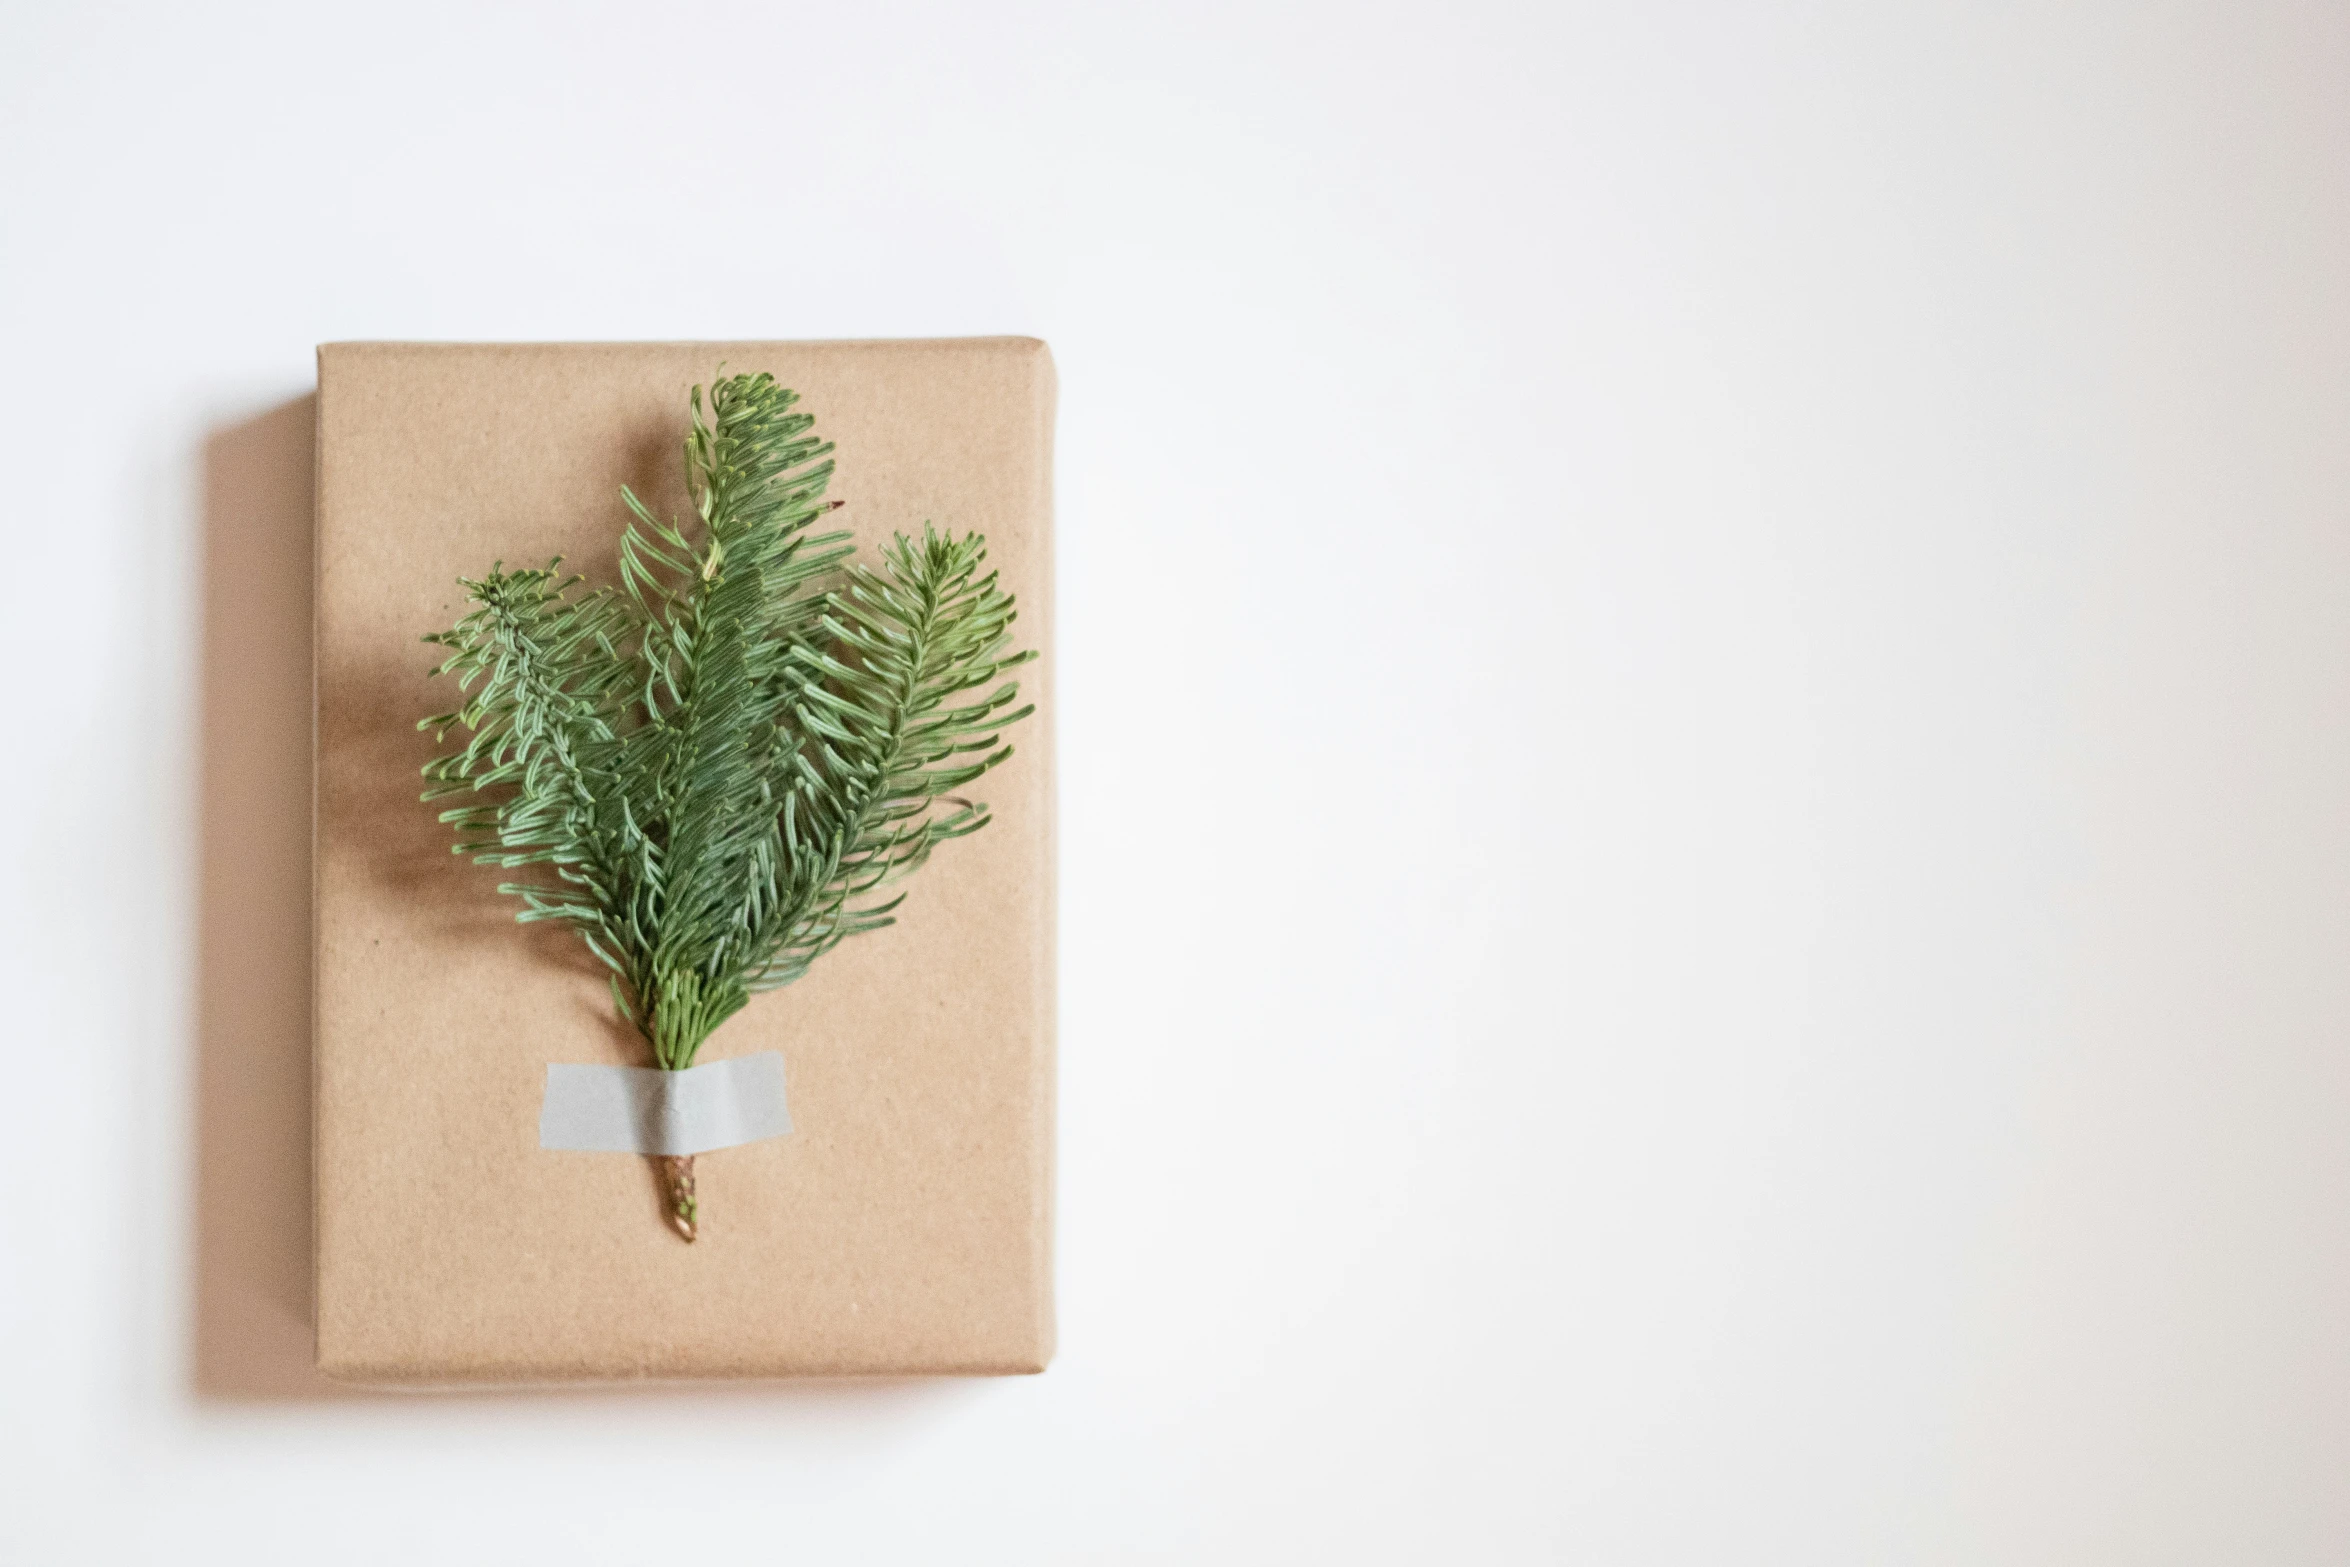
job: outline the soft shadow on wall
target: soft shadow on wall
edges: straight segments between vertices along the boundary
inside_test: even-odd
[[[315,397],[306,396],[212,433],[203,446],[198,915],[195,1036],[194,1385],[199,1395],[231,1401],[347,1397],[312,1370],[310,1099],[311,728]]]

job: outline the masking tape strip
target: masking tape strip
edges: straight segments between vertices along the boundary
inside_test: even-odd
[[[787,1110],[782,1056],[772,1051],[700,1065],[677,1072],[621,1066],[549,1064],[539,1122],[542,1149],[680,1156],[696,1154],[788,1134],[792,1129]]]

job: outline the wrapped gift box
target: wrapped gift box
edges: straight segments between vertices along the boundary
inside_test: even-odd
[[[315,1010],[316,1321],[319,1368],[342,1380],[423,1385],[811,1375],[1038,1372],[1052,1353],[1053,818],[1050,663],[1052,362],[1033,339],[620,345],[330,344],[319,353],[318,441]],[[615,1017],[602,973],[573,933],[517,923],[496,871],[453,856],[417,773],[434,748],[416,721],[454,702],[421,638],[465,612],[458,577],[560,557],[594,582],[614,582],[623,483],[669,517],[688,513],[681,452],[688,387],[762,369],[799,392],[840,465],[828,493],[863,553],[926,522],[981,533],[1020,610],[1018,641],[1046,654],[1019,674],[1040,712],[1007,735],[1018,753],[977,785],[996,819],[909,878],[895,927],[850,939],[789,987],[757,997],[706,1043],[705,1062],[772,1050],[784,1057],[793,1133],[700,1157],[701,1239],[688,1246],[667,1228],[652,1163],[633,1155],[545,1151],[537,1133],[549,1063],[651,1064],[642,1041]]]

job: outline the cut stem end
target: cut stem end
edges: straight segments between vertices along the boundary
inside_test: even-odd
[[[696,1195],[693,1155],[683,1156],[656,1156],[654,1161],[660,1174],[669,1225],[685,1241],[692,1244],[698,1237],[698,1203]]]

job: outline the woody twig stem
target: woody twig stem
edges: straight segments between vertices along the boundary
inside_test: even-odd
[[[654,1161],[660,1174],[668,1219],[672,1228],[689,1244],[697,1239],[698,1217],[693,1155],[681,1156],[656,1156]]]

